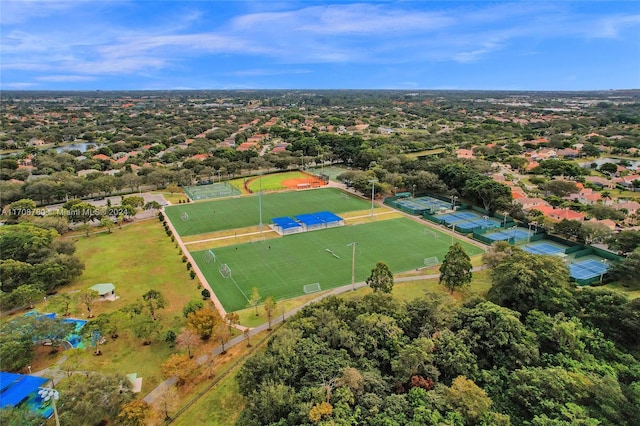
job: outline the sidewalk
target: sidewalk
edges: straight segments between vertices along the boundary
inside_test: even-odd
[[[285,320],[296,314],[304,308],[325,298],[338,295],[352,291],[352,285],[347,285],[341,287],[335,288],[285,313],[284,318]],[[175,385],[178,379],[174,376],[164,381],[142,399],[151,405],[167,388]],[[394,279],[395,283],[399,283],[439,278],[440,273],[398,278]],[[213,349],[211,353],[200,356],[196,359],[197,365],[202,365],[214,357],[222,352],[222,347],[218,346]],[[246,341],[245,335],[240,335],[230,340],[225,346],[226,350],[236,345]],[[268,329],[269,323],[264,323],[256,327],[250,329],[250,337]],[[283,321],[283,315],[274,317],[270,324],[272,328]],[[355,283],[355,290],[367,286],[365,281]],[[472,268],[472,272],[476,272],[487,268],[486,265]]]

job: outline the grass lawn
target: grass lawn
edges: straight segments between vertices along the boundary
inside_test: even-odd
[[[238,371],[237,369],[223,379],[210,391],[205,396],[199,400],[183,414],[176,419],[173,424],[178,426],[182,425],[189,426],[200,424],[205,424],[213,426],[218,426],[235,425],[237,419],[243,409],[245,404],[244,399],[240,394],[236,378]]]
[[[402,218],[314,231],[258,242],[215,248],[217,262],[208,264],[204,260],[204,251],[193,253],[195,260],[219,299],[227,311],[239,310],[247,307],[252,288],[257,287],[262,297],[272,296],[279,300],[303,295],[303,285],[319,282],[323,290],[349,284],[351,280],[352,248],[347,244],[357,241],[355,277],[357,282],[366,280],[377,261],[384,261],[394,273],[415,269],[423,264],[424,258],[435,256],[442,260],[448,250],[451,240],[450,236],[437,231],[439,238],[434,238],[423,233],[426,226],[406,218]],[[461,242],[468,254],[473,255],[481,253],[483,249],[465,242]],[[220,264],[227,264],[233,273],[231,278],[223,278],[219,272]],[[326,250],[333,250],[334,255]]]
[[[156,220],[148,220],[132,224],[121,229],[114,228],[112,234],[102,233],[76,239],[76,254],[85,264],[85,270],[75,283],[64,290],[71,292],[87,289],[97,283],[109,282],[114,284],[118,299],[112,302],[106,301],[95,304],[94,315],[117,310],[135,301],[151,289],[158,290],[166,300],[166,307],[158,312],[160,318],[167,327],[177,327],[183,324],[182,309],[187,302],[200,296],[196,281],[191,280],[175,244],[166,235],[160,222]],[[83,316],[86,309],[75,309],[73,314]]]
[[[116,340],[107,337],[107,343],[100,346],[101,356],[93,356],[93,348],[88,347],[79,357],[76,364],[68,359],[60,366],[64,370],[68,365],[72,370],[87,371],[93,371],[108,374],[127,374],[134,373],[143,378],[142,395],[151,391],[164,380],[160,368],[161,364],[176,350],[162,340],[164,333],[157,337],[151,344],[146,346],[130,332],[123,331]]]
[[[121,331],[118,339],[107,338],[107,342],[101,349],[104,355],[95,357],[89,348],[80,357],[78,367],[73,369],[129,374],[134,372],[143,378],[143,392],[149,391],[163,380],[159,367],[174,350],[162,339],[169,328],[177,333],[184,324],[182,309],[188,301],[200,298],[196,282],[191,280],[175,246],[166,235],[159,221],[149,220],[135,223],[119,229],[114,229],[112,234],[103,233],[80,238],[76,242],[76,254],[85,264],[85,270],[76,282],[63,290],[72,295],[97,283],[113,282],[118,300],[111,302],[107,301],[96,303],[93,309],[94,315],[113,312],[137,300],[150,289],[158,290],[166,299],[166,308],[157,312],[158,321],[162,324],[162,330],[149,346],[144,346],[141,341],[126,331]],[[72,305],[72,316],[81,318],[85,316],[86,308]],[[48,311],[47,305],[37,306],[40,311]],[[90,327],[90,322],[84,327]]]
[[[311,190],[276,193],[250,196],[170,206],[165,209],[166,214],[174,225],[179,235],[184,236],[224,230],[254,226],[260,224],[260,212],[259,205],[262,204],[262,222],[266,225],[271,222],[271,218],[285,216],[290,216],[327,210],[339,214],[343,212],[366,209],[369,203],[365,200],[347,194],[337,189],[330,188]],[[188,219],[182,220],[183,213],[187,213]]]
[[[631,289],[620,284],[616,283],[611,283],[605,285],[601,287],[595,287],[597,288],[601,288],[614,291],[620,292],[624,294],[631,299],[635,299],[640,297],[640,288]]]
[[[410,158],[416,158],[427,155],[436,155],[445,152],[445,148],[437,148],[435,149],[427,150],[416,152],[407,153],[406,156]]]

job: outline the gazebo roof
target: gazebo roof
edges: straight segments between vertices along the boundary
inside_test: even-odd
[[[115,290],[115,286],[111,283],[98,283],[100,284],[96,284],[89,289],[94,290],[98,292],[100,296],[113,292]]]

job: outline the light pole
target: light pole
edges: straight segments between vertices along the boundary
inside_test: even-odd
[[[412,197],[415,198],[415,196],[416,184],[413,184],[412,186],[413,192]]]
[[[532,241],[531,240],[531,234],[532,236],[531,229],[533,225],[534,227],[534,224],[530,222],[528,224],[528,242]]]
[[[374,206],[375,187],[375,183],[378,182],[378,179],[372,179],[367,181],[372,184],[372,188],[371,207],[371,212],[370,216],[373,216]]]
[[[452,223],[451,226],[452,230],[451,239],[451,245],[455,244],[454,243],[455,224],[456,223]],[[449,225],[446,226],[449,227]]]
[[[357,242],[353,242],[347,245],[348,246],[352,246],[352,291],[355,291],[355,257]]]
[[[260,175],[259,182],[259,228],[261,235],[263,230],[262,217],[262,212],[261,197],[262,193],[261,184],[261,179],[262,175]]]
[[[53,409],[56,426],[60,426],[57,410],[56,406],[55,401],[59,399],[59,395],[58,391],[52,388],[40,388],[38,391],[38,395],[45,401],[51,400]]]
[[[489,217],[485,215],[486,216],[483,216],[484,221],[484,225],[483,228],[486,229],[487,227],[487,225]]]
[[[604,283],[603,282],[603,278],[604,274],[606,271],[607,259],[602,259],[601,262],[603,263],[604,267],[600,275],[600,284]]]
[[[452,206],[451,208],[455,213],[455,202],[458,198],[458,197],[454,195],[452,196],[451,197],[451,202]]]
[[[512,236],[514,243],[515,246],[515,239],[517,226],[514,226],[509,229],[512,231]]]
[[[221,170],[217,170],[218,177],[219,179],[219,183],[221,183]]]

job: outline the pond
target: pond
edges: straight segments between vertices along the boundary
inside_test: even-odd
[[[88,149],[99,146],[99,144],[92,142],[81,142],[77,143],[73,143],[64,145],[65,146],[56,147],[55,150],[58,153],[66,152],[70,151],[77,150],[83,153],[87,151]]]
[[[602,164],[609,163],[614,163],[616,164],[623,160],[619,159],[613,158],[601,158],[596,160],[589,162],[580,163],[580,166],[586,168],[591,168],[591,163],[596,163],[599,168]],[[630,167],[632,169],[637,169],[640,165],[640,161],[631,160],[627,160],[631,164]]]

